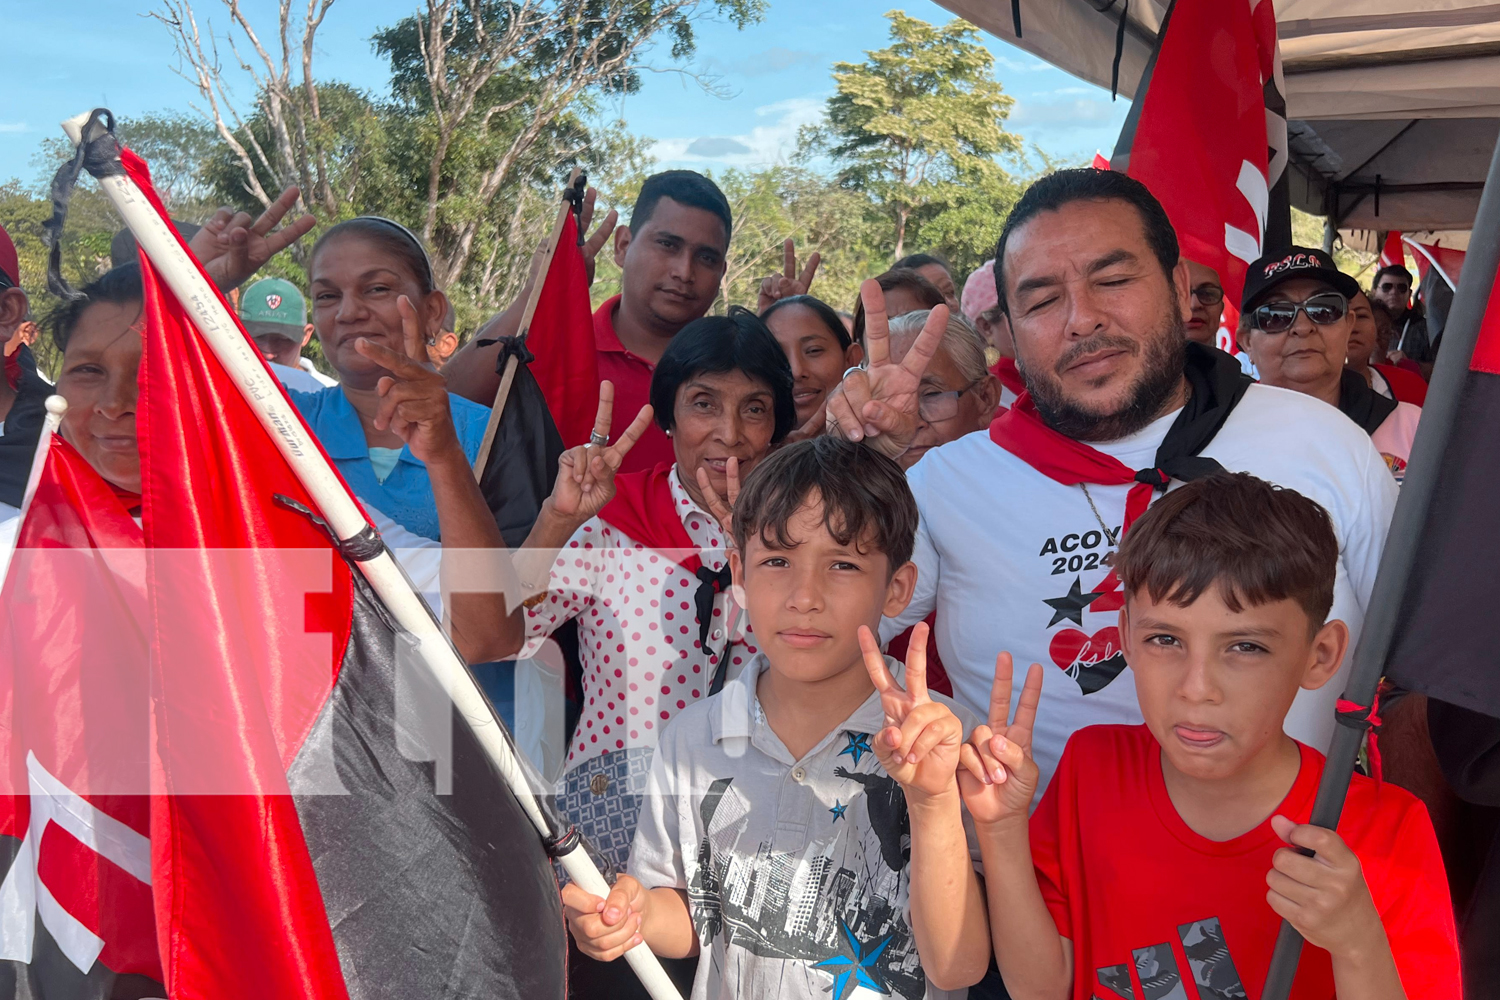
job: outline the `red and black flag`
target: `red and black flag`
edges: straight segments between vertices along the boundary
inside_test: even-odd
[[[566,210],[529,324],[523,322],[523,336],[535,359],[529,366],[542,390],[566,448],[588,443],[598,399],[599,382],[589,289],[590,284],[581,248],[582,238],[575,212]]]
[[[1386,671],[1388,678],[1407,689],[1422,692],[1438,700],[1500,718],[1500,675],[1495,658],[1496,634],[1485,624],[1488,610],[1500,602],[1500,583],[1495,567],[1500,564],[1500,534],[1494,516],[1495,497],[1500,490],[1500,442],[1494,431],[1500,424],[1500,297],[1491,283],[1482,323],[1465,370],[1447,380],[1435,375],[1424,406],[1424,426],[1440,398],[1456,395],[1456,412],[1446,439],[1428,442],[1419,436],[1412,460],[1436,463],[1429,471],[1436,479],[1405,591]],[[1466,268],[1465,281],[1495,278]]]
[[[6,579],[0,640],[0,763],[10,783],[0,816],[0,841],[11,858],[0,894],[0,997],[170,996],[174,998],[563,997],[566,939],[555,880],[536,828],[470,727],[425,672],[411,637],[348,561],[316,522],[314,499],[150,260],[142,254],[145,308],[137,426],[143,473],[139,527],[115,492],[59,438],[51,438]],[[122,150],[124,169],[160,214],[143,163]]]
[[[1272,0],[1174,0],[1163,21],[1156,50],[1148,63],[1111,160],[1112,167],[1144,182],[1164,207],[1176,231],[1183,256],[1217,270],[1229,304],[1238,306],[1246,268],[1268,248],[1291,245],[1290,213],[1285,170],[1288,154],[1284,91]]]

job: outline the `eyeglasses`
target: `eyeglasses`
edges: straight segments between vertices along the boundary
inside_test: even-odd
[[[1221,304],[1224,299],[1224,292],[1220,286],[1209,283],[1206,283],[1191,289],[1191,294],[1202,305],[1209,307]]]
[[[1410,285],[1406,283],[1402,283],[1382,282],[1378,287],[1379,291],[1387,293],[1394,293],[1409,294],[1410,290]]]
[[[978,384],[977,380],[959,390],[923,392],[919,397],[918,404],[919,415],[925,421],[931,423],[951,419],[957,415],[959,399],[962,395],[971,390]]]
[[[1314,295],[1302,302],[1279,301],[1261,304],[1252,312],[1252,324],[1254,328],[1266,333],[1275,334],[1285,333],[1294,325],[1298,312],[1304,313],[1312,323],[1319,325],[1331,325],[1343,319],[1348,310],[1348,300],[1337,292],[1326,292]]]

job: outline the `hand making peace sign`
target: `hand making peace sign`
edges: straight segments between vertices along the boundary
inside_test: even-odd
[[[828,433],[840,434],[853,441],[864,441],[881,453],[895,460],[909,448],[917,427],[920,382],[946,330],[949,310],[943,304],[934,307],[914,343],[899,365],[890,361],[889,332],[884,296],[878,282],[872,279],[861,284],[861,296],[865,317],[865,345],[868,357],[867,369],[850,371],[839,386],[829,394],[826,405]]]
[[[277,231],[271,231],[295,205],[300,195],[297,186],[289,186],[253,223],[250,214],[222,206],[189,241],[189,248],[198,259],[210,277],[221,290],[229,291],[246,281],[273,256],[308,233],[317,223],[312,215],[304,214]]]
[[[1013,662],[1010,652],[1000,652],[997,657],[987,725],[977,725],[962,748],[958,782],[965,805],[977,823],[993,823],[1013,816],[1025,823],[1039,779],[1039,770],[1032,757],[1032,737],[1043,681],[1043,668],[1034,662],[1029,669],[1014,720],[1010,720]]]
[[[373,422],[377,430],[390,430],[404,441],[415,458],[428,463],[452,449],[462,450],[452,418],[445,378],[427,363],[426,343],[415,309],[404,294],[396,300],[403,331],[403,353],[371,340],[360,338],[354,346],[359,353],[387,370],[390,374],[380,378],[376,389],[382,400]]]
[[[875,738],[872,749],[885,770],[910,795],[915,791],[932,797],[953,789],[963,741],[962,723],[946,705],[932,700],[927,689],[925,656],[929,626],[920,622],[913,630],[905,673],[905,689],[893,679],[870,628],[861,626],[857,632],[867,671],[880,695],[886,726]]]
[[[706,469],[700,466],[697,471],[698,484],[706,500],[709,511],[716,519],[725,535],[729,546],[734,547],[733,511],[740,489],[739,460],[732,456],[726,460],[727,497],[721,498],[712,485]]]
[[[615,494],[614,477],[629,451],[649,426],[653,416],[653,408],[646,404],[618,440],[611,444],[587,444],[571,448],[560,457],[558,472],[553,491],[547,502],[555,513],[579,525],[596,515]],[[611,425],[614,396],[614,385],[606,380],[601,382],[594,435],[607,441]]]
[[[808,258],[805,268],[798,274],[794,241],[789,238],[784,241],[784,271],[782,275],[772,275],[763,279],[759,291],[756,310],[759,314],[780,299],[800,295],[807,294],[820,263],[820,254],[815,252]]]
[[[615,230],[618,218],[618,211],[611,209],[596,230],[584,240],[581,248],[584,259],[588,282],[591,286],[595,276],[597,256]],[[598,191],[594,188],[588,186],[580,213],[579,226],[580,233],[586,231],[591,223],[595,212]]]

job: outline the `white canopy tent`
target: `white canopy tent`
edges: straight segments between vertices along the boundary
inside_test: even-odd
[[[1292,203],[1300,209],[1332,218],[1341,229],[1422,231],[1470,229],[1500,126],[1500,3],[1457,0],[1274,0],[1285,78],[1291,154],[1289,173]],[[938,0],[943,6],[979,27],[1091,83],[1110,88],[1118,41],[1118,90],[1122,100],[1133,96],[1154,46],[1168,0]]]

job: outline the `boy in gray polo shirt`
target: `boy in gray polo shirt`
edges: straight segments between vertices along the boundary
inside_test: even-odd
[[[628,868],[606,900],[569,885],[562,894],[571,931],[584,953],[608,961],[643,941],[667,958],[700,954],[692,1000],[763,997],[844,1000],[858,989],[913,1000],[959,997],[984,975],[989,959],[988,921],[955,779],[962,738],[975,722],[967,711],[925,689],[925,636],[913,639],[910,669],[880,655],[871,631],[909,601],[917,573],[910,560],[917,520],[915,503],[898,466],[870,450],[827,435],[783,448],[757,466],[736,503],[734,582],[762,651],[722,692],[681,711],[660,736]]]

